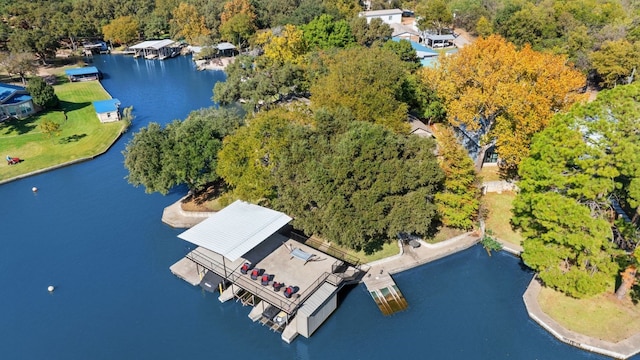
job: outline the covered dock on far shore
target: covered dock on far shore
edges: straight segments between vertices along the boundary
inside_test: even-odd
[[[177,56],[180,52],[180,46],[176,45],[175,41],[167,39],[163,40],[148,40],[132,46],[129,49],[134,51],[134,57],[143,57],[146,59],[158,59],[163,60],[167,58]]]

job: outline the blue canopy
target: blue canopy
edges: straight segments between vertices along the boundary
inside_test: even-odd
[[[97,68],[93,66],[89,66],[91,67],[75,68],[65,70],[66,75],[69,76],[78,76],[87,75],[98,74],[99,72]]]
[[[93,102],[94,108],[95,108],[97,113],[105,113],[110,112],[117,111],[120,105],[121,104],[119,100],[114,98],[115,99],[113,99],[98,101]]]

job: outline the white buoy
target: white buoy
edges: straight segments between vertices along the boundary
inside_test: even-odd
[[[54,286],[50,285],[49,287],[48,285],[48,290],[49,292],[53,292],[55,290]]]
[[[32,190],[33,192],[37,192],[38,191],[37,187],[33,187]]]

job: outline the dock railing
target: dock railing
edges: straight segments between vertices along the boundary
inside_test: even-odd
[[[357,268],[360,264],[360,259],[339,249],[328,243],[312,236],[308,236],[296,230],[292,230],[290,233],[291,238],[315,249],[323,252],[347,263]]]
[[[304,292],[293,294],[291,298],[286,298],[279,292],[275,292],[268,286],[264,286],[239,271],[239,267],[235,268],[227,268],[223,263],[195,250],[186,255],[187,258],[213,272],[235,285],[253,294],[263,300],[279,308],[290,315],[296,312],[297,308],[318,288],[327,280],[331,283],[339,284],[342,280],[339,276],[325,272],[317,279]]]

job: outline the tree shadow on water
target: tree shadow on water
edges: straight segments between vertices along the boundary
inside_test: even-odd
[[[74,134],[69,136],[68,136],[61,139],[59,141],[60,144],[67,144],[72,142],[76,142],[83,138],[87,136],[87,134]]]
[[[81,102],[77,103],[65,101],[61,100],[59,103],[59,107],[65,112],[69,112],[83,108],[87,106],[89,106],[92,104],[89,102]]]
[[[19,135],[25,134],[36,128],[38,124],[34,124],[38,117],[32,116],[22,119],[18,119],[12,117],[1,122],[0,123],[0,134],[10,134],[15,132]]]

